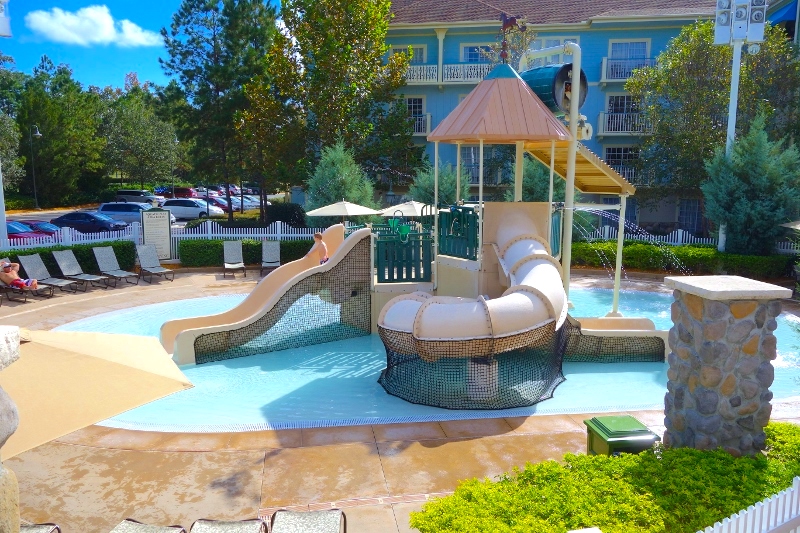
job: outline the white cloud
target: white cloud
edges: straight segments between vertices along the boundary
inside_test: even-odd
[[[49,41],[83,46],[112,44],[121,47],[159,46],[163,41],[158,33],[144,29],[129,20],[115,21],[106,5],[94,5],[79,9],[74,12],[68,12],[56,7],[49,11],[38,10],[28,13],[25,17],[25,24],[30,30]]]

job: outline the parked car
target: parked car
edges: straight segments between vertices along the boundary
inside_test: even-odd
[[[165,200],[164,196],[157,195],[145,190],[118,190],[116,196],[116,202],[126,202],[149,203],[152,205],[162,205]]]
[[[60,228],[57,226],[49,222],[40,220],[24,220],[20,222],[31,228],[35,232],[41,235],[43,234],[51,236],[55,234],[60,232]]]
[[[260,198],[256,195],[244,195],[245,205],[245,209],[248,209],[248,205],[251,205],[253,209],[260,209]],[[265,201],[265,206],[271,205],[270,201]]]
[[[76,211],[51,220],[51,223],[60,227],[70,227],[83,233],[93,233],[122,230],[126,228],[128,224],[122,221],[115,220],[105,215],[97,213],[89,212]]]
[[[226,213],[228,212],[228,206],[227,202],[224,197],[216,196],[209,196],[208,201],[209,205],[215,206],[219,208]],[[234,210],[237,208],[234,204]]]
[[[164,196],[169,199],[176,198],[195,198],[199,196],[199,195],[195,189],[190,187],[175,187],[173,192],[173,187],[167,187],[164,192]]]
[[[7,221],[6,223],[8,238],[13,241],[34,238],[41,238],[45,235],[37,233],[31,228],[25,224],[14,221]]]
[[[176,219],[189,219],[204,218],[210,216],[219,216],[224,214],[224,211],[214,205],[208,205],[204,200],[197,198],[191,198],[169,199],[163,205],[163,209],[169,209]]]
[[[123,202],[116,202],[112,203],[104,203],[99,206],[97,212],[107,216],[116,220],[120,220],[128,223],[141,222],[141,215],[142,211],[146,211],[153,208],[152,204],[145,203]],[[170,213],[171,222],[175,223],[176,219],[174,215]]]

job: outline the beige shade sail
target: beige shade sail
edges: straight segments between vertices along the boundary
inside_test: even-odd
[[[306,213],[307,216],[339,216],[344,217],[351,216],[378,215],[380,212],[370,208],[349,202],[343,200],[343,201],[332,204],[315,209]]]
[[[431,205],[425,204],[414,200],[387,207],[380,212],[383,217],[403,216],[406,217],[417,217],[425,215],[431,215],[435,213],[435,211]]]
[[[17,406],[20,420],[18,429],[0,450],[0,456],[4,460],[69,433],[176,392],[194,387],[175,364],[156,338],[139,336],[76,332],[29,331],[30,342],[23,342],[20,347],[20,358],[0,373],[0,384]]]
[[[795,221],[782,224],[779,225],[782,227],[784,227],[795,230],[800,230],[800,220]]]
[[[601,159],[582,144],[578,143],[578,149],[576,154],[575,187],[583,193],[606,194],[623,194],[634,195],[635,187]],[[526,151],[546,166],[550,167],[552,142],[525,142],[524,147]],[[568,153],[568,141],[555,141],[553,172],[565,179]]]

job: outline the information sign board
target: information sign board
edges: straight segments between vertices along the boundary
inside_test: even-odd
[[[141,211],[143,239],[144,244],[154,244],[156,248],[159,260],[166,260],[171,258],[171,223],[170,210],[154,208],[153,209]]]

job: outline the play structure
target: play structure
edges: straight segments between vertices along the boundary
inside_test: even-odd
[[[320,266],[316,257],[306,257],[281,266],[266,276],[239,306],[217,315],[168,321],[161,329],[161,342],[179,364],[202,363],[378,333],[386,349],[387,364],[379,380],[387,392],[411,402],[456,409],[495,409],[529,405],[550,397],[562,378],[562,361],[664,361],[666,332],[657,332],[651,320],[622,317],[617,310],[622,242],[618,243],[614,306],[607,317],[577,318],[569,317],[569,267],[574,191],[620,195],[620,218],[624,220],[625,197],[635,191],[632,185],[577,142],[580,83],[572,88],[564,68],[551,69],[563,78],[559,84],[542,84],[550,90],[570,91],[555,98],[561,105],[572,104],[569,131],[510,66],[503,64],[495,68],[428,137],[434,142],[438,169],[438,142],[478,144],[483,161],[483,144],[516,144],[515,202],[483,202],[483,167],[479,169],[479,202],[474,205],[439,206],[431,215],[432,227],[405,219],[358,229],[346,236],[343,224],[330,227],[323,235],[331,260]],[[546,163],[554,174],[567,179],[567,197],[563,208],[555,209],[553,202],[522,203],[522,158],[525,152]]]

